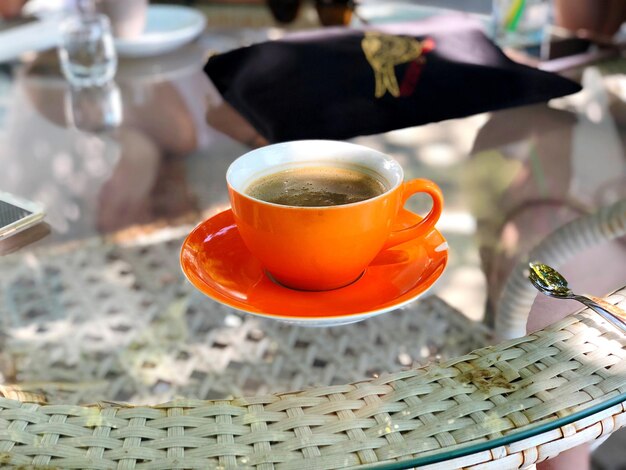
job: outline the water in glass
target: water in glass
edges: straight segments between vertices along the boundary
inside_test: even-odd
[[[67,80],[74,86],[81,87],[98,86],[110,81],[114,76],[117,66],[117,58],[115,50],[109,21],[107,17],[103,15],[94,14],[73,16],[65,20],[62,26],[59,54],[63,72]]]

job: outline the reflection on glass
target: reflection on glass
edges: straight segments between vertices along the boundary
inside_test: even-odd
[[[101,87],[81,88],[69,88],[66,94],[65,99],[66,117],[69,124],[78,129],[89,132],[97,132],[111,129],[120,125],[123,117],[122,103],[120,90],[114,82],[110,82]]]
[[[81,13],[86,14],[93,14],[95,11],[95,4],[96,0],[77,0],[76,3],[77,8]]]
[[[103,15],[88,15],[84,16],[73,16],[65,20],[61,27],[61,38],[58,50],[62,69],[64,75],[71,85],[78,87],[87,87],[97,85],[102,85],[112,79],[117,67],[117,58],[112,37],[110,23],[107,17]]]

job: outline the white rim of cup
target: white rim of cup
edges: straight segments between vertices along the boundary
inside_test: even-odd
[[[268,145],[252,150],[239,157],[231,163],[226,172],[226,180],[229,187],[238,194],[247,199],[263,204],[287,209],[308,210],[339,210],[364,204],[386,197],[391,192],[397,189],[404,182],[404,171],[398,162],[390,156],[378,151],[362,145],[339,141],[325,140],[298,140]],[[295,146],[302,147],[309,153],[316,148],[323,147],[327,149],[342,147],[347,150],[369,154],[384,162],[383,166],[391,173],[393,167],[394,181],[390,181],[388,177],[365,165],[362,166],[386,180],[389,186],[382,194],[368,199],[352,203],[330,206],[297,206],[272,203],[247,195],[244,190],[253,180],[288,168],[288,165],[302,163],[306,161],[333,164],[332,156],[326,160],[324,158],[305,160],[300,162],[296,159],[266,167],[262,170],[254,172],[244,178],[245,184],[233,185],[233,175],[238,170],[237,165],[244,165],[246,160],[254,158],[259,158],[259,154],[278,152],[284,152]],[[275,171],[270,170],[275,167]]]

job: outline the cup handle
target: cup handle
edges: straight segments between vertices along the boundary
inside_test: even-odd
[[[443,207],[443,195],[440,188],[432,181],[425,179],[414,179],[404,183],[401,188],[402,194],[402,200],[401,207],[399,212],[403,210],[404,205],[411,196],[417,193],[423,192],[429,195],[433,201],[433,205],[429,213],[418,223],[410,227],[405,228],[393,229],[383,248],[384,249],[400,244],[419,237],[427,233],[435,226],[441,215]]]

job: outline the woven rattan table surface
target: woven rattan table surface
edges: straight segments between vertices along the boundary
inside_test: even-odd
[[[183,277],[178,264],[178,254],[185,230],[164,230],[131,245],[112,243],[101,238],[0,258],[0,278],[2,345],[0,352],[0,371],[4,383],[19,383],[24,389],[42,391],[50,402],[73,404],[110,400],[134,403],[157,403],[180,397],[203,399],[225,398],[231,395],[252,395],[298,389],[312,385],[327,386],[370,378],[377,374],[428,361],[438,356],[454,357],[486,344],[486,331],[481,325],[470,321],[436,297],[430,297],[403,309],[353,325],[321,329],[301,328],[236,312],[197,293]]]
[[[179,273],[177,257],[183,230],[166,229],[124,245],[102,238],[10,255],[0,259],[0,287],[3,315],[0,367],[5,385],[0,402],[0,454],[11,464],[87,468],[195,468],[218,467],[297,468],[329,468],[393,462],[436,454],[495,439],[559,419],[626,393],[626,339],[592,312],[579,313],[530,336],[465,353],[488,343],[488,333],[434,296],[428,297],[406,308],[353,325],[324,329],[300,328],[235,312],[197,294]],[[625,305],[626,289],[609,298]],[[414,367],[426,361],[436,361],[422,369]]]
[[[215,401],[179,400],[152,407],[103,404],[84,406],[27,403],[28,399],[5,389],[5,395],[23,400],[0,398],[0,456],[5,464],[71,468],[227,468],[243,467],[293,469],[301,468],[328,469],[396,462],[414,466],[412,459],[476,444],[549,423],[610,399],[622,399],[626,390],[625,337],[595,314],[585,310],[531,335],[474,351],[468,355],[359,382],[316,387],[304,391]],[[591,439],[624,425],[622,403],[613,407],[569,425],[544,434],[487,452],[487,463],[472,468],[516,468],[550,457],[569,447]],[[456,468],[485,459],[484,452],[469,456],[467,462],[440,468]],[[626,289],[608,299],[622,305],[626,304]]]

